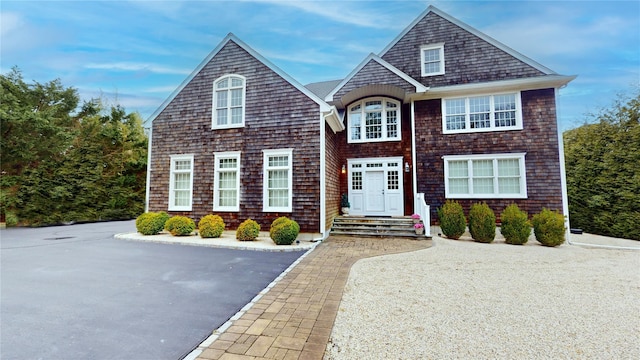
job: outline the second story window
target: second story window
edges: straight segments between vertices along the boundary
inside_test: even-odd
[[[350,143],[401,140],[400,113],[400,103],[395,100],[387,98],[368,98],[356,103],[351,104],[349,107],[348,119],[349,123],[348,132],[348,138]]]
[[[213,110],[212,129],[240,127],[244,127],[245,101],[245,78],[239,75],[227,75],[217,79],[214,83]]]
[[[521,111],[520,106],[520,93],[509,93],[507,94],[474,96],[470,97],[451,98],[443,99],[442,107],[443,119],[443,133],[447,134],[456,133],[481,132],[512,130],[520,130],[523,128]]]
[[[421,76],[425,77],[435,75],[441,75],[445,73],[444,50],[444,44],[434,44],[430,45],[422,46],[420,50],[421,60]]]

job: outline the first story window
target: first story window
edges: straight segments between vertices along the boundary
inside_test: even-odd
[[[442,100],[442,111],[443,133],[459,133],[480,132],[510,130],[521,130],[523,127],[522,121],[520,93],[510,93],[506,94],[474,96],[472,97],[448,98]]]
[[[192,207],[193,178],[194,160],[194,155],[171,155],[169,191],[169,203],[168,210],[173,211],[191,211]]]
[[[213,154],[215,159],[214,172],[214,204],[213,209],[220,211],[239,211],[240,177],[240,152],[217,152]]]
[[[401,140],[401,120],[400,102],[389,98],[368,98],[361,101],[354,103],[349,106],[348,119],[348,140],[351,143],[366,142],[374,142],[396,140]]]
[[[527,198],[526,181],[525,154],[521,153],[509,154],[467,155],[444,156],[445,188],[445,198]]]
[[[292,198],[293,186],[292,182],[293,160],[292,149],[279,149],[277,150],[263,150],[263,211],[268,212],[292,212]]]

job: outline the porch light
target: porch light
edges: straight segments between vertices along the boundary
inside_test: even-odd
[[[346,174],[346,167],[343,163],[341,171],[342,174]]]
[[[410,172],[410,167],[408,162],[405,162],[404,168],[406,173]]]

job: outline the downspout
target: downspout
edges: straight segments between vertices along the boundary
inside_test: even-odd
[[[145,212],[149,211],[150,186],[151,172],[151,160],[152,138],[152,129],[153,125],[149,128],[148,137],[148,149],[147,160],[146,183],[145,206]]]
[[[411,100],[411,122],[412,132],[411,130],[412,138],[411,150],[412,162],[412,178],[413,192],[414,206],[415,208],[415,200],[417,197],[417,174],[416,167],[417,163],[416,156],[416,139],[415,116],[415,102],[413,98]],[[425,224],[425,226],[430,226],[430,224]],[[414,208],[414,213],[417,209]]]
[[[563,138],[560,125],[560,117],[559,94],[560,88],[555,88],[555,93],[556,113],[558,138],[559,154],[559,158],[561,177],[561,185],[563,208],[563,212],[565,215],[565,221],[566,231],[565,235],[569,244],[573,245],[571,241],[570,230],[569,212],[566,174],[565,159]]]

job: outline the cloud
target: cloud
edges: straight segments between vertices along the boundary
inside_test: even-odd
[[[193,71],[189,69],[167,67],[155,64],[127,62],[114,62],[112,63],[90,63],[84,66],[88,69],[95,69],[119,71],[126,71],[131,72],[146,71],[161,74],[173,74],[188,75]]]

